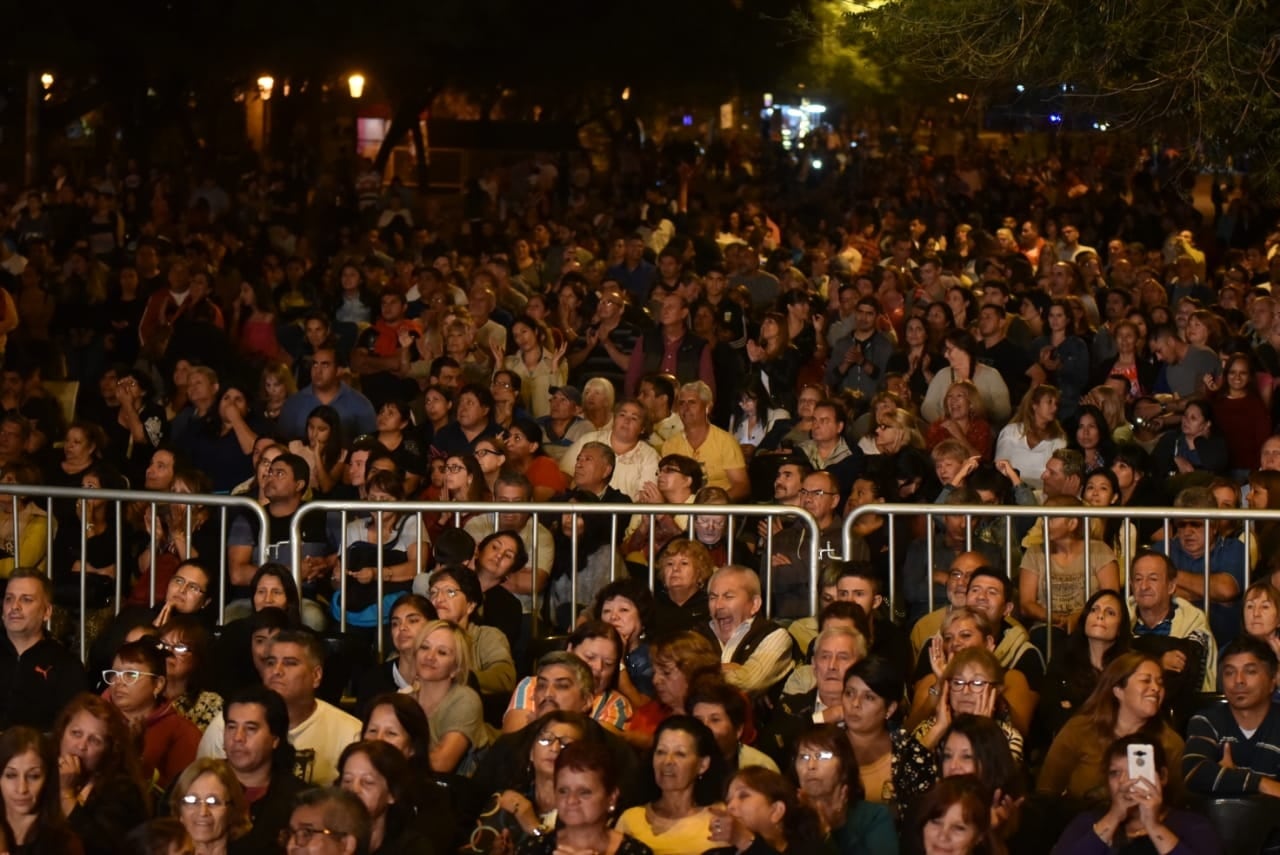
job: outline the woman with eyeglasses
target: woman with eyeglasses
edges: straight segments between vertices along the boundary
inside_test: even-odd
[[[427,597],[441,619],[455,623],[466,632],[471,642],[473,654],[472,671],[479,691],[483,694],[502,694],[504,699],[515,686],[516,669],[508,640],[501,630],[476,623],[477,611],[483,606],[483,594],[474,572],[464,567],[446,566],[430,574]]]
[[[486,486],[490,494],[494,493],[496,479],[502,470],[506,460],[506,449],[505,444],[497,435],[478,438],[473,447],[473,452],[483,474]]]
[[[118,855],[121,842],[131,829],[146,819],[148,814],[147,786],[139,767],[138,753],[128,724],[121,712],[107,700],[90,693],[83,693],[74,697],[58,716],[53,729],[53,740],[58,750],[57,781],[61,806],[70,826],[84,845],[87,855]]]
[[[563,748],[580,741],[599,741],[599,731],[580,713],[556,710],[540,717],[528,729],[527,745],[515,751],[515,757],[527,757],[527,762],[514,769],[508,788],[493,794],[479,813],[467,847],[463,851],[471,853],[491,853],[510,852],[521,844],[527,836],[548,833],[556,827],[556,810],[555,763]]]
[[[621,814],[615,828],[647,845],[657,855],[682,855],[703,851],[708,847],[712,817],[709,806],[719,801],[719,789],[725,773],[724,761],[711,731],[700,720],[688,715],[676,715],[663,720],[655,733],[651,767],[657,798],[648,804],[630,808]]]
[[[123,644],[117,652],[112,665],[102,676],[108,687],[107,698],[124,715],[133,734],[141,739],[141,764],[144,775],[153,780],[163,789],[167,789],[181,772],[195,759],[201,736],[200,730],[190,721],[179,714],[165,697],[166,672],[166,658],[153,638]]]
[[[884,806],[866,801],[858,770],[858,764],[848,740],[836,725],[810,723],[797,737],[789,771],[803,801],[815,809],[831,844],[841,855],[897,855],[899,842],[892,814]]]
[[[705,482],[702,464],[690,457],[677,454],[667,454],[659,462],[657,483],[647,482],[641,488],[637,497],[637,502],[664,504],[692,504],[695,495]],[[636,515],[628,528],[622,549],[629,561],[642,562],[655,558],[670,541],[687,530],[689,519],[686,515],[659,514],[653,517],[654,556],[647,555],[651,521],[648,515]]]
[[[3,804],[4,836],[0,842],[9,852],[27,855],[78,855],[85,851],[81,841],[70,829],[63,811],[57,781],[57,758],[52,742],[35,729],[15,725],[0,734],[0,800]]]
[[[189,765],[178,777],[169,796],[169,808],[190,835],[197,855],[253,855],[254,851],[243,838],[252,830],[248,802],[243,786],[225,760],[203,757]]]
[[[222,697],[215,692],[206,690],[212,683],[212,664],[210,660],[211,635],[201,621],[186,615],[174,615],[160,629],[160,646],[165,655],[165,681],[164,696],[178,713],[193,723],[203,732],[212,720],[222,713]]]
[[[408,794],[410,770],[406,757],[393,746],[381,741],[360,741],[350,745],[342,752],[338,764],[340,774],[339,787],[357,796],[367,810],[370,820],[369,855],[392,855],[440,851],[413,822],[413,806]],[[438,836],[444,829],[429,829]]]
[[[157,506],[154,521],[148,506],[142,512],[143,529],[149,537],[155,531],[156,545],[156,583],[157,597],[163,597],[165,589],[181,564],[191,559],[207,560],[212,567],[225,547],[220,525],[209,525],[212,511],[207,506],[176,503]],[[204,473],[194,469],[182,469],[176,473],[169,491],[183,495],[212,493],[212,482]],[[138,573],[128,600],[132,604],[145,606],[150,603],[151,550],[145,548],[137,559]],[[214,581],[211,574],[206,582]],[[188,541],[188,524],[190,528],[190,537]],[[210,590],[206,583],[203,589]]]
[[[936,753],[957,716],[968,714],[994,719],[1008,740],[1011,753],[1020,762],[1023,751],[1023,736],[1011,723],[1008,706],[1001,697],[1004,671],[992,652],[982,647],[969,647],[956,652],[948,663],[940,681],[939,699],[933,715],[925,719],[911,734],[911,740],[925,750],[910,752],[897,771],[903,779],[912,781],[911,790],[922,791],[932,785],[938,777]]]
[[[519,375],[503,369],[494,372],[490,385],[490,391],[495,402],[491,416],[494,422],[503,430],[510,427],[516,417],[527,417],[526,411],[520,404],[522,381]]]
[[[444,487],[439,500],[450,502],[486,502],[491,500],[492,494],[486,475],[477,456],[473,454],[450,454],[444,460]],[[433,537],[446,528],[455,527],[460,529],[477,514],[473,512],[446,513],[432,518],[428,525],[428,534]]]

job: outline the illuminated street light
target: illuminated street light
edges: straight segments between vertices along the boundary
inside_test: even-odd
[[[631,92],[630,87],[625,87],[621,94],[621,100],[625,101],[629,100],[631,96]]]
[[[51,72],[45,72],[40,76],[40,81],[44,89],[48,90],[53,86],[55,78]]]
[[[361,98],[366,84],[366,79],[361,73],[353,73],[348,78],[348,87],[351,98],[356,99]]]
[[[273,77],[269,75],[262,75],[257,80],[257,84],[261,98],[265,101],[270,100],[274,88],[275,82]]]

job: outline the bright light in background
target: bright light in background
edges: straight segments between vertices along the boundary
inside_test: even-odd
[[[821,170],[823,166],[823,162],[819,159],[814,159],[812,162],[812,168],[815,170]]]
[[[825,113],[827,109],[825,105],[813,103],[802,103],[801,110],[809,114],[818,115]]]
[[[1022,84],[1017,84],[1015,88],[1018,93],[1025,93],[1026,87]]]
[[[52,73],[46,72],[41,74],[40,81],[44,89],[49,90],[54,83],[55,78]]]
[[[266,101],[270,99],[273,91],[275,82],[273,77],[269,75],[262,75],[257,80],[257,84],[262,100]]]
[[[970,96],[966,93],[961,92],[957,92],[955,96],[955,100],[960,101],[968,101]]]
[[[1054,113],[1049,115],[1048,119],[1050,123],[1056,124],[1060,124],[1063,120],[1061,114]]]
[[[1110,128],[1109,123],[1105,122],[1093,122],[1092,127],[1096,130],[1103,132],[1107,131]]]
[[[351,98],[358,99],[362,96],[366,83],[366,79],[361,73],[353,73],[348,78],[348,87]]]
[[[631,95],[631,91],[629,87],[625,87],[621,94],[621,100],[626,101],[630,99]]]
[[[763,95],[763,106],[766,108],[771,108],[773,105],[773,94],[770,92],[765,92]]]

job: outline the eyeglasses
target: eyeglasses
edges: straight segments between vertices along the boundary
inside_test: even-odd
[[[456,588],[445,588],[431,587],[427,593],[428,600],[434,600],[442,596],[452,600],[462,592]]]
[[[466,466],[459,464],[449,464],[444,467],[446,472],[456,474],[466,471]]]
[[[821,762],[829,761],[835,758],[834,752],[827,750],[821,750],[814,752],[803,752],[797,755],[797,760],[802,763],[807,763],[816,761]]]
[[[296,827],[290,826],[280,831],[278,841],[281,848],[286,848],[293,840],[300,846],[307,846],[316,835],[323,835],[329,837],[346,837],[350,833],[324,828],[316,828],[308,826]]]
[[[505,456],[502,452],[490,449],[477,449],[474,453],[477,457],[500,456]]]
[[[220,808],[227,805],[227,801],[220,797],[213,795],[201,797],[194,794],[188,794],[181,797],[179,801],[182,807],[187,808],[196,808],[201,805],[207,806],[211,809]]]
[[[835,491],[829,491],[818,489],[808,489],[802,488],[798,491],[798,495],[802,497],[812,497],[835,496],[839,494]]]
[[[659,474],[671,474],[686,475],[679,467],[667,465],[659,468]]]
[[[557,745],[560,751],[572,744],[575,740],[557,736],[549,733],[545,733],[536,738],[537,744],[545,748],[550,748],[553,744]]]
[[[495,380],[491,382],[491,388],[508,389],[513,388],[513,384],[509,382]]]
[[[137,670],[121,670],[109,669],[102,672],[103,681],[109,686],[113,686],[118,682],[122,682],[127,686],[133,686],[144,676],[156,678],[160,676],[149,672],[144,672]]]
[[[960,678],[950,678],[949,682],[953,691],[962,692],[968,690],[975,692],[981,692],[988,686],[998,686],[1002,684],[992,680],[977,679],[967,680]]]
[[[170,587],[188,593],[194,593],[201,594],[205,593],[206,588],[181,576],[174,576],[170,582]]]
[[[190,645],[182,642],[171,644],[161,641],[157,645],[161,651],[172,653],[176,655],[187,655],[191,650]]]

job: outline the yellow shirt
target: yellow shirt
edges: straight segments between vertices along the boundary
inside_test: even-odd
[[[627,809],[616,822],[616,830],[635,838],[649,847],[655,855],[686,855],[703,852],[715,846],[710,841],[710,810],[702,809],[676,822],[661,834],[655,832],[651,824],[646,805]]]
[[[707,437],[696,450],[690,444],[684,432],[674,436],[663,444],[662,456],[675,454],[687,456],[699,462],[702,466],[704,477],[704,486],[715,486],[727,490],[731,488],[726,472],[730,470],[745,470],[746,466],[740,445],[726,430],[710,425]]]

